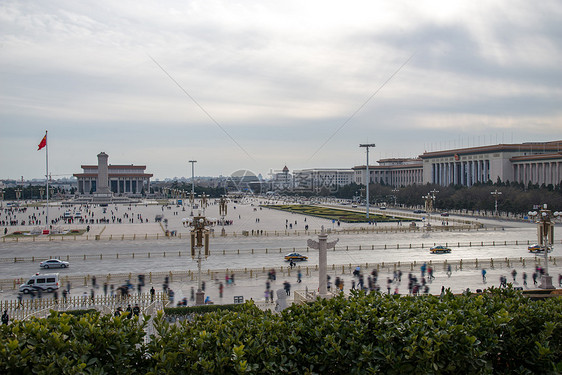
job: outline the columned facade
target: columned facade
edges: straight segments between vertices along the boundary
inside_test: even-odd
[[[533,184],[557,185],[562,183],[562,151],[561,153],[527,156],[521,156],[512,158],[514,179],[515,182],[526,184],[530,182]]]
[[[101,152],[98,156],[98,165],[82,165],[83,173],[78,173],[73,175],[78,179],[78,192],[85,195],[92,194],[113,194],[121,196],[136,196],[141,194],[150,192],[150,178],[154,175],[145,173],[146,166],[140,165],[115,165],[107,164],[108,155]]]
[[[376,162],[380,165],[369,166],[369,173],[370,183],[380,183],[390,185],[395,187],[406,186],[423,183],[423,166],[420,159],[383,159]],[[366,165],[353,167],[355,174],[354,183],[366,185]]]
[[[504,182],[513,181],[528,183],[530,181],[534,184],[560,184],[561,180],[560,166],[562,154],[559,150],[562,148],[562,141],[555,142],[496,145],[425,153],[419,157],[423,160],[423,183],[431,183],[446,186],[451,184],[469,186],[480,183],[495,182],[499,179]]]

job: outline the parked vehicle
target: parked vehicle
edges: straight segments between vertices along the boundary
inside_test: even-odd
[[[308,259],[308,257],[295,252],[294,253],[290,253],[286,255],[285,256],[285,260],[289,261],[291,260],[296,261],[296,260],[300,261],[304,261]]]
[[[424,213],[428,213],[424,210],[414,210],[413,213],[419,214]]]
[[[431,248],[430,247],[430,252],[431,254],[450,253],[451,251],[451,249],[445,246],[439,245],[438,245]]]
[[[443,217],[448,217],[449,215],[449,213],[447,212],[442,212],[440,215]]]
[[[60,260],[58,259],[51,259],[40,262],[39,267],[42,268],[47,269],[52,268],[66,268],[70,266],[69,262]]]
[[[60,288],[59,279],[59,273],[49,274],[42,274],[37,273],[37,274],[33,276],[25,283],[20,285],[19,290],[25,294],[29,294],[31,290],[40,289],[47,292],[52,292]]]

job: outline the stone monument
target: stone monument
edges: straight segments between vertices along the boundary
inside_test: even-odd
[[[318,241],[316,241],[309,239],[307,243],[308,247],[319,250],[319,295],[324,298],[327,294],[327,248],[334,248],[337,243],[339,239],[335,241],[328,243],[327,238],[328,236],[323,226],[322,225],[321,232],[318,236]]]

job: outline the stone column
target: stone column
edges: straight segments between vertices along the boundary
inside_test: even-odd
[[[319,295],[324,298],[327,294],[327,248],[334,248],[337,243],[339,239],[333,242],[328,243],[327,240],[328,235],[325,231],[323,225],[321,231],[321,232],[318,236],[318,241],[316,241],[309,239],[307,243],[308,247],[319,250]]]

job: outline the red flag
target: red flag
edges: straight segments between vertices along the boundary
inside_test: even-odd
[[[40,150],[46,146],[47,142],[47,134],[45,134],[45,135],[41,141],[38,146],[38,150]]]

